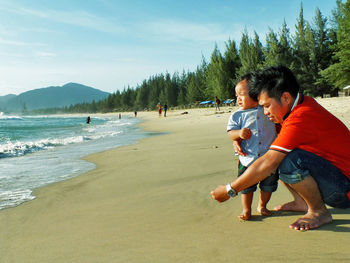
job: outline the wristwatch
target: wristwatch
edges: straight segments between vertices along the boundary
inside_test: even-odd
[[[227,193],[230,197],[234,197],[237,196],[237,192],[232,188],[230,183],[229,182],[226,186]]]

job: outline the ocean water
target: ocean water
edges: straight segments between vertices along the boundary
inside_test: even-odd
[[[74,177],[95,168],[95,164],[79,159],[89,154],[125,145],[132,144],[150,135],[137,126],[139,119],[131,117],[92,117],[90,124],[86,124],[86,117],[78,117],[66,116],[62,117],[48,116],[6,116],[0,112],[0,209],[16,206],[24,202],[34,199],[33,189]]]

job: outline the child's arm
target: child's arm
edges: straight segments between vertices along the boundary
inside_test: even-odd
[[[245,140],[249,139],[252,135],[251,130],[248,128],[243,128],[239,130],[229,130],[228,133],[229,138],[235,141],[240,140],[240,139]]]
[[[252,134],[251,135],[251,130],[248,128],[243,128],[239,130],[229,130],[228,133],[229,138],[233,140],[233,146],[237,156],[237,154],[240,155],[245,156],[248,154],[244,152],[243,153],[241,146],[240,147],[241,140],[246,140],[250,138]]]

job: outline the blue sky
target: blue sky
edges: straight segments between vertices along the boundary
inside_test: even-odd
[[[149,0],[20,0],[0,0],[0,95],[17,94],[33,89],[51,86],[60,86],[70,82],[76,82],[109,92],[114,92],[128,86],[135,87],[152,75],[168,72],[172,74],[176,71],[188,70],[193,71],[201,63],[202,55],[208,61],[216,43],[223,53],[225,49],[225,43],[230,39],[239,43],[242,33],[246,27],[252,37],[255,29],[263,43],[269,27],[277,32],[285,19],[292,35],[299,14],[301,1],[295,0],[168,0],[161,1]],[[311,23],[315,14],[315,8],[318,7],[323,15],[329,18],[335,6],[335,0],[303,0],[304,18]]]

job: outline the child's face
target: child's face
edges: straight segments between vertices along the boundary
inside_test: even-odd
[[[258,102],[254,101],[249,95],[249,91],[248,84],[246,80],[243,80],[237,84],[235,88],[237,100],[237,104],[239,105],[241,109],[248,109],[253,108],[258,106]]]

